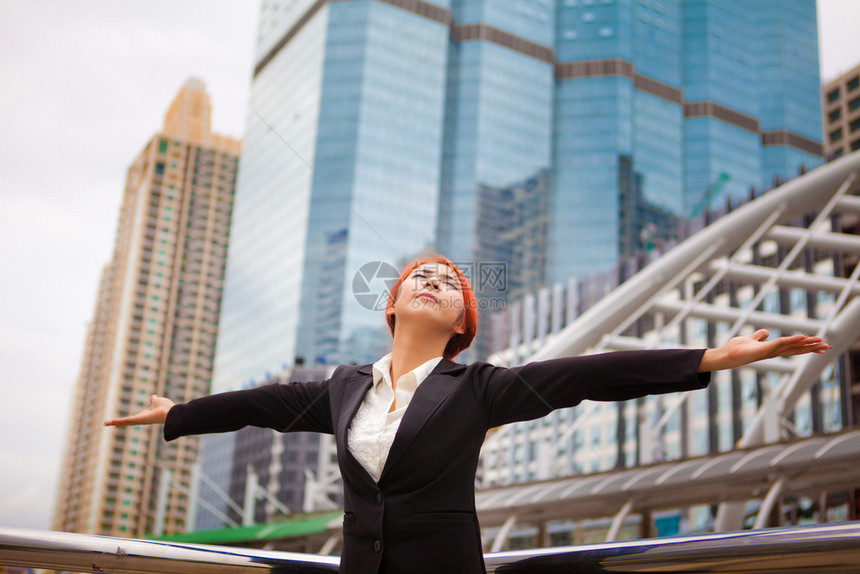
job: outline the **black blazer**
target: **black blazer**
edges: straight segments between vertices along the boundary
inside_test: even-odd
[[[349,451],[347,437],[349,425],[372,382],[371,365],[339,367],[330,379],[322,382],[274,384],[248,390],[213,395],[171,408],[163,432],[168,441],[184,435],[237,430],[249,424],[283,431],[315,431],[335,435],[345,495],[341,571],[345,574],[484,573],[480,529],[475,508],[474,485],[479,455],[487,430],[500,425],[541,417],[558,408],[574,406],[583,400],[618,401],[654,394],[705,388],[710,380],[709,373],[696,374],[704,350],[661,350],[611,353],[546,361],[508,369],[481,362],[465,365],[443,359],[417,389],[403,417],[378,483],[374,481]]]

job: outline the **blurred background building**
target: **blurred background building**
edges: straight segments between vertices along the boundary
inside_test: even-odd
[[[72,404],[53,529],[137,538],[153,532],[173,533],[185,531],[192,466],[198,456],[198,438],[189,437],[167,444],[162,440],[160,428],[136,427],[104,430],[100,421],[136,413],[147,406],[152,393],[183,402],[209,393],[217,338],[223,280],[241,141],[210,132],[210,99],[201,80],[188,79],[167,110],[162,130],[154,135],[128,169],[112,260],[104,268]]]
[[[654,236],[664,239],[673,234],[672,217],[686,217],[710,205],[719,205],[725,198],[745,198],[750,188],[770,187],[773,180],[794,175],[801,164],[811,167],[821,162],[821,127],[817,111],[819,83],[815,1],[780,2],[700,1],[589,2],[576,0],[561,2],[557,12],[554,177],[551,211],[547,283],[563,282],[573,275],[584,276],[611,268]],[[639,217],[636,206],[644,204],[653,215],[652,221]]]
[[[380,260],[396,266],[430,248],[463,265],[481,299],[506,304],[525,293],[614,270],[637,252],[677,240],[684,220],[778,183],[823,161],[815,0],[744,2],[737,0],[525,0],[512,4],[489,1],[268,1],[262,2],[243,160],[238,182],[213,391],[257,385],[310,366],[373,361],[386,352],[387,335],[378,312],[356,304],[355,292],[384,293],[391,268],[380,266],[368,277],[355,275],[364,264]],[[243,493],[248,464],[267,467],[276,459],[278,472],[256,471],[262,487],[294,510],[307,507],[294,494],[328,484],[333,468],[302,456],[284,460],[284,454],[314,447],[326,437],[265,436],[252,448],[237,436],[204,438],[204,470],[226,492]],[[229,514],[228,505],[212,494],[200,493],[209,503]],[[197,525],[215,526],[221,522],[203,510]],[[485,337],[474,346],[472,359],[493,346]],[[239,439],[254,460],[233,458]]]
[[[837,158],[843,155],[860,149],[860,64],[844,74],[822,85],[822,109],[823,115],[825,155],[829,158]]]

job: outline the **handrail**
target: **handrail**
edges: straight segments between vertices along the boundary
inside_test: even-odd
[[[0,528],[0,565],[117,574],[167,573],[184,574],[239,574],[289,572],[305,574],[332,574],[338,572],[339,558],[334,557],[223,546],[172,543],[61,532],[5,528]]]
[[[550,574],[570,571],[628,573],[663,572],[746,574],[751,572],[784,573],[813,572],[817,574],[844,574],[860,572],[860,522],[839,524],[639,540],[635,541],[485,554],[488,574]],[[332,574],[337,572],[339,559],[335,557],[231,547],[184,544],[23,529],[0,528],[0,565],[121,574],[162,573],[201,574],[205,573],[232,574],[294,572],[298,574]]]
[[[777,573],[854,574],[860,573],[860,522],[842,524],[735,532],[679,537],[672,537],[600,544],[499,553],[485,556],[488,573],[505,574],[554,574],[562,572],[578,572],[584,574],[601,572],[626,573],[682,572],[686,574],[718,573],[723,574]]]

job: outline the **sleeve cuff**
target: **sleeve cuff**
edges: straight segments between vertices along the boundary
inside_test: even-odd
[[[181,418],[181,409],[186,405],[182,404],[177,404],[169,409],[163,428],[164,441],[171,441],[176,439],[183,435],[179,431],[179,425]]]

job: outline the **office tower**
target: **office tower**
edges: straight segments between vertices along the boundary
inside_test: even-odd
[[[442,183],[439,193],[439,218],[437,246],[454,261],[474,270],[470,278],[478,298],[489,306],[496,301],[505,301],[512,295],[542,285],[546,252],[547,196],[550,186],[553,132],[555,3],[531,1],[519,3],[516,9],[493,2],[455,2],[451,3],[452,28],[449,49],[447,110],[443,146]],[[504,266],[506,280],[500,285],[493,266]],[[527,216],[522,218],[506,215],[507,209]],[[488,193],[492,190],[511,190],[515,193]],[[492,247],[506,244],[511,247],[500,250]],[[481,345],[484,334],[480,332],[476,344]]]
[[[211,106],[202,81],[189,78],[166,112],[163,128],[150,139],[128,169],[113,254],[102,275],[96,306],[89,328],[70,415],[70,420],[53,529],[109,535],[138,536],[156,532],[171,533],[184,531],[192,466],[197,458],[198,438],[189,437],[167,444],[161,437],[161,427],[102,428],[102,420],[134,414],[147,406],[152,393],[183,402],[209,393],[216,342],[223,278],[240,147],[240,141],[210,131]]]
[[[393,266],[435,245],[450,12],[431,3],[319,2],[265,1],[262,6],[241,169],[239,176],[213,387],[217,391],[260,384],[296,366],[377,359],[388,342],[382,315],[372,304],[361,306],[353,295],[354,285],[361,294],[382,296]],[[261,484],[294,510],[298,509],[288,492],[303,491],[305,471],[318,472],[318,461],[286,460],[277,485],[261,478]],[[219,476],[218,487],[227,492],[242,492],[243,474],[213,468],[204,461],[204,473]],[[237,439],[206,438],[207,458],[231,459]],[[276,445],[283,452],[291,452],[298,437],[286,434]],[[202,490],[200,495],[226,513],[226,504]],[[355,275],[367,263],[367,280]],[[200,512],[201,526],[212,519]]]
[[[746,198],[750,188],[762,189],[796,174],[801,165],[809,169],[820,163],[821,149],[817,94],[818,78],[816,13],[814,0],[765,1],[759,2],[699,0],[635,1],[562,0],[557,11],[554,167],[550,201],[547,283],[564,282],[571,275],[585,276],[610,268],[654,237],[671,239],[677,218],[697,215],[708,206],[719,207],[726,198]],[[643,209],[651,215],[644,220],[636,210]]]
[[[242,168],[240,172],[214,380],[216,390],[259,384],[296,365],[372,362],[386,352],[388,337],[379,308],[395,267],[426,250],[437,250],[464,266],[480,298],[508,302],[512,294],[610,269],[640,247],[672,240],[681,218],[773,184],[821,161],[815,0],[746,3],[739,0],[523,0],[514,7],[494,1],[352,0],[275,0],[262,3]],[[511,230],[525,215],[532,228]]]
[[[595,0],[526,1],[516,10],[502,9],[493,2],[383,2],[375,1],[307,2],[265,2],[262,7],[248,125],[225,294],[222,346],[217,359],[216,388],[258,381],[300,362],[370,361],[384,350],[385,336],[379,315],[357,303],[353,291],[367,278],[381,281],[367,289],[385,288],[379,274],[355,275],[364,264],[382,260],[395,266],[429,247],[467,265],[488,254],[503,226],[486,230],[488,189],[512,189],[544,177],[545,238],[528,243],[535,253],[519,256],[524,265],[546,261],[543,276],[522,272],[527,289],[607,269],[652,239],[670,239],[679,219],[787,178],[820,161],[815,3],[811,0],[747,3],[736,0],[607,1]],[[479,293],[485,289],[480,276],[473,278]],[[515,257],[505,263],[519,273]]]
[[[824,131],[823,131],[825,155],[829,160],[860,149],[860,64],[844,74],[822,85],[821,95]]]

